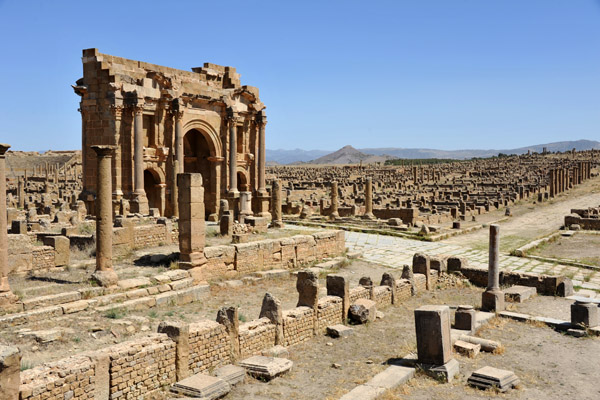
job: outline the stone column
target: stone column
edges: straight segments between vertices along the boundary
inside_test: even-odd
[[[281,183],[279,179],[275,179],[272,184],[272,194],[271,192],[272,200],[271,199],[272,207],[272,222],[271,226],[275,228],[279,228],[283,227],[282,214],[282,198]]]
[[[116,285],[118,281],[118,277],[112,266],[112,241],[113,235],[112,204],[112,182],[111,173],[112,157],[117,146],[102,145],[104,146],[90,146],[96,152],[97,158],[97,182],[96,186],[97,190],[96,203],[96,270],[91,277],[102,286],[107,287]]]
[[[11,290],[8,279],[9,268],[8,261],[8,245],[7,222],[6,191],[5,158],[5,153],[11,146],[7,144],[0,144],[0,306],[15,302],[17,299]]]
[[[18,207],[21,209],[25,208],[24,207],[25,199],[25,182],[23,178],[19,176],[18,183]]]
[[[228,109],[229,138],[229,173],[230,185],[229,191],[232,197],[238,197],[239,194],[237,184],[237,137],[236,114],[232,109]]]
[[[375,217],[372,211],[373,210],[372,195],[372,180],[371,176],[366,178],[365,193],[365,211],[364,218],[369,219],[374,219]]]
[[[244,223],[244,218],[253,215],[252,208],[252,193],[248,191],[243,191],[245,192],[240,192],[240,196],[239,201],[240,207],[239,218],[240,222]]]
[[[333,219],[339,218],[338,207],[338,182],[336,181],[332,181],[331,184],[331,195],[330,218]]]
[[[209,213],[208,221],[214,222],[218,221],[220,216],[218,208],[220,204],[221,197],[221,165],[224,159],[223,157],[219,156],[212,157],[212,156],[207,158],[210,163],[211,171],[211,185],[210,189],[213,200],[211,205],[213,208],[209,209],[210,215]]]
[[[266,153],[265,130],[267,122],[266,114],[263,110],[257,114],[257,120],[259,133],[258,138],[259,143],[258,146],[258,155],[257,159],[258,165],[258,192],[257,196],[258,210],[258,216],[270,219],[271,215],[269,212],[269,197],[266,188],[265,176],[266,174]]]
[[[159,186],[160,203],[159,207],[160,216],[164,217],[165,215],[166,201],[166,186],[168,186],[164,183],[161,183],[157,185]]]
[[[171,198],[170,196],[171,204],[171,209],[172,217],[179,217],[179,208],[178,193],[177,180],[177,176],[179,172],[179,165],[174,155],[171,159],[172,163],[172,167],[173,171],[172,170],[171,185]]]
[[[500,271],[499,264],[499,225],[493,224],[490,225],[489,246],[489,258],[488,281],[488,285],[482,296],[482,310],[487,311],[494,311],[498,312],[504,310],[504,294],[500,289],[499,275]]]
[[[176,160],[178,167],[179,172],[182,173],[184,172],[184,137],[182,120],[183,116],[183,111],[176,111],[173,113],[175,121],[175,148]]]
[[[134,107],[134,197],[132,204],[133,212],[145,215],[149,214],[149,206],[144,187],[144,164],[143,157],[144,153],[143,118],[143,105],[139,104]]]
[[[202,177],[201,173],[180,173],[177,178],[179,197],[179,237],[180,259],[179,266],[183,269],[188,269],[196,284],[203,281],[202,272],[200,267],[207,262],[204,254],[205,238],[205,222],[204,191]]]

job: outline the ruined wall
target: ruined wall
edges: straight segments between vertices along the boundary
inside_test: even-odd
[[[268,318],[260,318],[260,319],[241,324],[239,328],[239,340],[240,356],[242,359],[250,356],[259,354],[264,349],[269,348],[275,345],[276,329],[276,325],[272,324]]]
[[[323,333],[326,331],[326,327],[332,325],[341,324],[344,322],[343,309],[343,300],[341,297],[333,296],[326,296],[326,297],[319,299],[317,310],[318,328],[318,333]]]
[[[376,303],[378,307],[380,307],[387,304],[391,304],[392,298],[392,292],[390,286],[377,286],[373,288],[373,299]]]
[[[538,294],[554,296],[555,295],[562,295],[559,289],[560,285],[569,279],[563,276],[557,276],[541,275],[516,272],[500,271],[500,286],[522,285],[536,288]],[[485,287],[488,282],[488,270],[486,269],[471,267],[462,267],[460,271],[468,280],[478,286]]]
[[[600,218],[584,218],[575,214],[565,216],[564,221],[564,226],[569,227],[574,224],[579,225],[581,229],[588,230],[600,230]],[[575,210],[570,210],[573,211]]]
[[[284,346],[291,346],[308,340],[313,336],[314,326],[314,310],[308,307],[298,307],[294,309],[284,311],[283,316],[283,322]]]
[[[358,286],[358,287],[350,289],[350,302],[354,302],[359,299],[370,299],[370,290],[362,286]]]
[[[206,320],[190,324],[189,331],[189,371],[194,374],[224,365],[231,362],[231,343],[230,338],[226,331],[224,326],[214,321]]]
[[[133,244],[135,248],[154,247],[170,243],[171,236],[167,229],[166,225],[156,224],[152,225],[145,225],[134,227],[134,240]]]

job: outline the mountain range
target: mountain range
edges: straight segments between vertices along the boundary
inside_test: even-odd
[[[544,147],[550,152],[562,152],[569,151],[574,148],[579,151],[583,150],[600,149],[600,141],[582,140],[554,142],[510,149],[480,149],[444,150],[421,148],[369,148],[357,149],[348,145],[334,152],[323,150],[266,150],[267,164],[340,164],[371,163],[393,158],[417,159],[432,158],[455,159],[468,159],[476,157],[487,157],[496,156],[500,153],[507,154],[524,154],[529,151],[541,153]]]

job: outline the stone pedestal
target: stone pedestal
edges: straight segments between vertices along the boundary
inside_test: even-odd
[[[468,305],[459,305],[455,314],[455,329],[461,330],[465,330],[469,331],[474,332],[476,325],[476,312],[472,306]]]
[[[244,224],[245,218],[253,215],[252,208],[252,196],[251,192],[243,191],[245,192],[240,192],[239,203],[240,204],[239,221]]]
[[[571,324],[576,326],[585,327],[595,327],[600,325],[599,309],[597,304],[581,300],[579,300],[571,305]]]

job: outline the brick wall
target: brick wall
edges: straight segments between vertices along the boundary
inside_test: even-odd
[[[46,364],[21,372],[20,400],[63,400],[67,399],[76,400],[89,400],[94,399],[94,379],[96,363],[90,357],[83,355],[77,355],[54,362]]]
[[[314,323],[314,310],[308,307],[298,307],[291,310],[284,311],[283,316],[283,324],[284,346],[289,346],[304,342],[313,337]]]
[[[378,308],[383,306],[391,304],[392,300],[392,294],[390,286],[377,286],[373,288],[373,294],[374,298],[372,300],[376,302]]]
[[[370,290],[362,286],[357,286],[357,287],[350,289],[350,293],[349,294],[350,298],[350,302],[352,303],[359,299],[370,299]]]
[[[156,224],[146,225],[136,226],[134,229],[134,247],[138,248],[153,247],[165,244],[170,242],[170,234],[167,230],[166,225]]]
[[[251,321],[240,325],[239,330],[239,340],[240,356],[242,359],[253,355],[259,354],[262,350],[275,346],[276,329],[276,325],[272,324],[268,318],[262,318],[257,320]]]
[[[230,363],[231,359],[231,343],[230,338],[224,326],[214,321],[205,320],[199,322],[190,324],[189,339],[189,368],[191,373],[196,373],[224,365]]]
[[[409,280],[401,279],[396,282],[396,297],[397,301],[403,301],[409,299],[412,295],[412,285]]]
[[[110,400],[117,400],[121,399],[125,400],[142,398],[165,385],[174,383],[176,379],[175,372],[175,343],[164,334],[154,334],[146,338],[130,341],[105,349],[110,359],[109,373],[110,377]]]
[[[326,296],[326,297],[319,299],[317,311],[318,325],[318,331],[323,334],[326,330],[326,327],[332,325],[340,324],[344,322],[343,309],[343,300],[341,297],[333,296]]]

